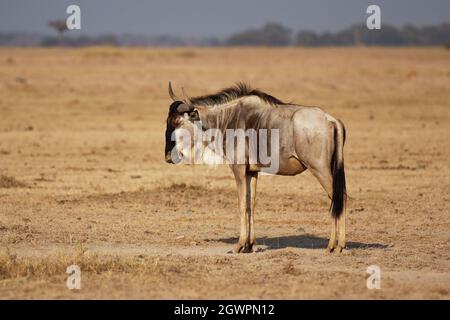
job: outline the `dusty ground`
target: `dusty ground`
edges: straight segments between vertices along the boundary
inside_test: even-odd
[[[213,49],[139,50],[93,48],[80,50],[0,49],[0,298],[300,298],[450,298],[450,146],[450,51],[441,49]],[[318,105],[345,122],[348,134],[345,155],[349,200],[348,229],[348,250],[340,256],[324,254],[330,228],[327,196],[309,172],[296,177],[261,177],[258,184],[256,231],[261,252],[242,255],[228,254],[239,230],[234,181],[227,167],[219,168],[169,166],[163,160],[165,118],[169,104],[167,85],[170,79],[178,89],[183,85],[191,95],[213,92],[236,81],[246,81],[284,100],[292,100],[307,105]],[[76,262],[82,268],[82,290],[73,292],[66,288],[66,266]],[[381,290],[366,289],[366,268],[373,263],[381,268]]]

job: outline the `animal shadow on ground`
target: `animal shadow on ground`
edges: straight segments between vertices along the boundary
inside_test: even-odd
[[[295,248],[316,249],[325,249],[328,244],[328,238],[319,237],[312,235],[290,235],[292,236],[270,237],[263,237],[257,238],[256,244],[262,246],[266,246],[266,249],[269,250],[279,249],[291,247]],[[347,241],[346,246],[347,249],[384,249],[389,246],[384,244],[378,243],[365,243],[359,242]],[[228,238],[224,238],[215,240],[212,241],[218,241],[230,244],[235,244],[238,240],[238,238],[232,237]]]

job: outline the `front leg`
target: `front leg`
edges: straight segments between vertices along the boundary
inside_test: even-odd
[[[256,248],[253,247],[256,246],[256,238],[254,228],[255,205],[256,201],[256,190],[257,184],[258,172],[247,172],[246,176],[247,186],[247,200],[248,202],[247,207],[249,211],[250,215],[249,224],[249,233],[250,251],[252,251]]]
[[[240,236],[238,242],[235,246],[233,252],[236,253],[244,253],[252,251],[252,244],[250,240],[250,210],[249,206],[250,200],[249,193],[250,189],[248,185],[246,174],[246,165],[233,165],[232,170],[234,174],[236,182],[238,195],[238,204],[240,216]]]

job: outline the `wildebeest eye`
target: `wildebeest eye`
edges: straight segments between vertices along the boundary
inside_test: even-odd
[[[194,110],[190,112],[189,116],[191,120],[199,120],[200,118],[199,119],[199,114],[197,110]]]

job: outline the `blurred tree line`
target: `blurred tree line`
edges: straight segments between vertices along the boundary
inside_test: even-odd
[[[57,36],[47,36],[24,34],[0,33],[0,46],[70,46],[75,47],[95,45],[128,46],[162,46],[166,47],[175,46],[304,46],[308,47],[325,46],[349,46],[356,45],[379,46],[424,46],[445,45],[450,48],[450,22],[435,26],[418,27],[411,25],[407,25],[401,28],[384,24],[380,30],[370,30],[364,25],[355,25],[340,31],[319,33],[312,31],[306,31],[302,30],[295,33],[290,29],[278,23],[268,23],[260,28],[253,28],[242,31],[225,38],[209,37],[179,37],[167,35],[153,36],[131,35],[76,36],[70,34],[59,21],[50,21],[49,26],[57,32]]]
[[[250,29],[231,36],[223,43],[226,45],[244,45],[275,46],[286,46],[290,45],[315,47],[318,46],[347,46],[358,45],[401,46],[417,46],[446,45],[450,44],[450,23],[443,24],[436,26],[418,27],[411,25],[407,25],[402,28],[397,28],[390,25],[383,25],[380,30],[369,30],[364,24],[352,26],[346,29],[336,32],[329,32],[319,33],[312,31],[300,31],[293,35],[291,30],[277,23],[269,23],[259,29]]]
[[[360,45],[399,46],[420,46],[443,45],[450,43],[450,23],[435,26],[419,27],[411,25],[404,26],[403,28],[398,28],[388,25],[383,25],[380,30],[370,30],[364,25],[355,25],[344,30],[334,33],[317,33],[309,31],[302,31],[298,32],[293,40],[295,45],[306,46],[339,46]]]

